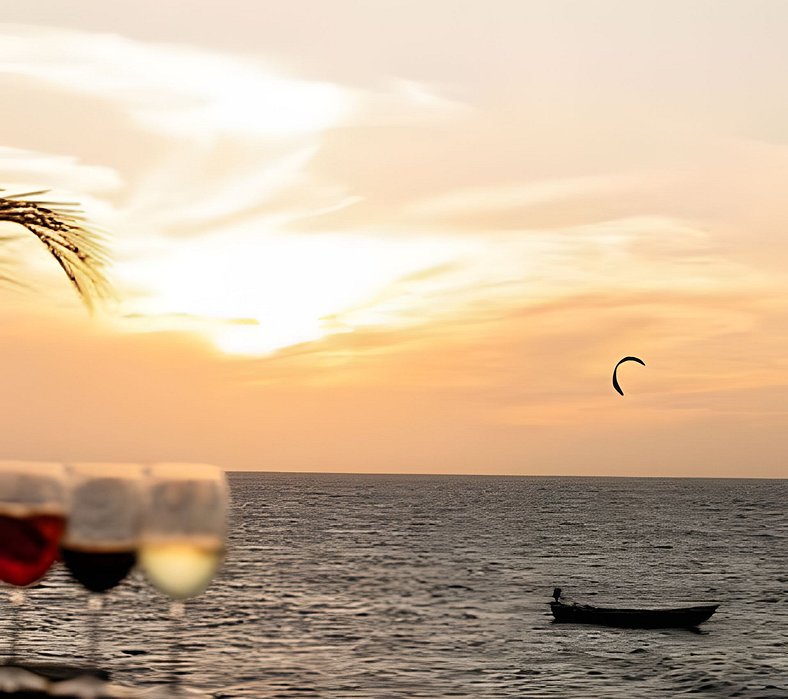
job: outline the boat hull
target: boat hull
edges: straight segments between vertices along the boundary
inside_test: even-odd
[[[712,605],[667,609],[623,609],[594,607],[586,605],[551,602],[550,607],[556,622],[591,624],[629,628],[679,628],[694,627],[708,620],[716,610],[719,605]]]

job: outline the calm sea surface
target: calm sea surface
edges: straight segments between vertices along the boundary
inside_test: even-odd
[[[232,474],[232,533],[226,566],[209,591],[190,603],[178,630],[167,617],[168,602],[146,586],[138,574],[108,598],[102,620],[100,663],[118,682],[154,693],[172,675],[173,638],[181,644],[179,669],[185,686],[215,697],[289,698],[546,697],[673,697],[689,694],[713,697],[788,697],[788,481]],[[86,596],[58,569],[31,593],[24,609],[20,654],[26,661],[75,663],[88,652]],[[555,584],[571,595],[594,603],[720,601],[721,607],[699,634],[680,630],[624,630],[553,624],[546,605]]]

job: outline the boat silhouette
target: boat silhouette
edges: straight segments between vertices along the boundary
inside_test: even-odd
[[[567,623],[590,624],[630,628],[683,628],[694,627],[708,620],[718,608],[719,604],[668,608],[630,608],[600,607],[568,601],[562,601],[560,587],[554,590],[554,601],[549,603],[556,622]]]

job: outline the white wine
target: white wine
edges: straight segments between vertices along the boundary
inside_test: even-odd
[[[221,542],[214,540],[170,540],[143,541],[138,552],[138,560],[149,582],[162,592],[174,599],[181,600],[196,596],[207,588],[223,560],[224,552]]]

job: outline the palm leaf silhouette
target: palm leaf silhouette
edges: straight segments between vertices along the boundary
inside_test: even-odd
[[[30,199],[45,194],[46,190],[0,196],[0,222],[16,223],[33,233],[55,259],[85,304],[90,308],[95,300],[109,295],[111,288],[104,272],[108,258],[102,233],[95,227],[86,222],[77,204],[69,203],[49,202]],[[10,240],[8,236],[0,238],[0,243]]]

